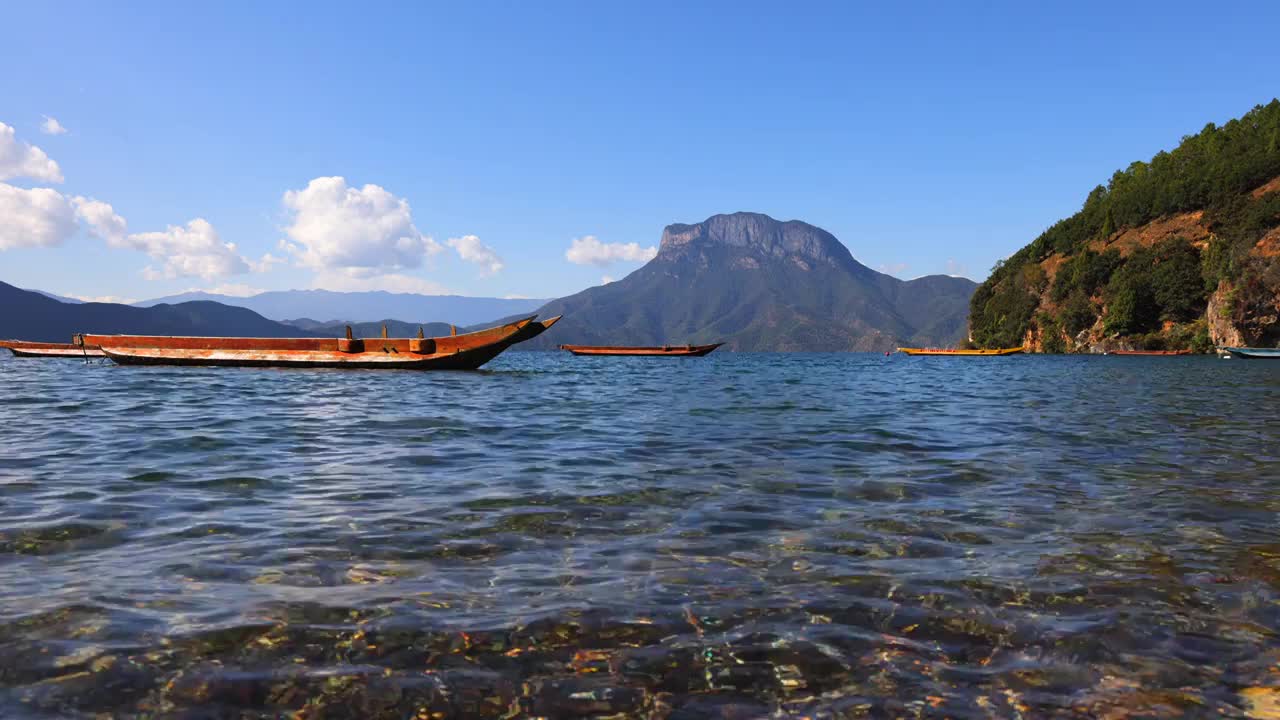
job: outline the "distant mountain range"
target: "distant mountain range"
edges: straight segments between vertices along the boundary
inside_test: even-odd
[[[469,325],[488,322],[500,317],[532,312],[548,301],[544,299],[509,299],[456,296],[438,296],[382,292],[340,292],[321,290],[268,291],[248,297],[237,297],[200,292],[187,293],[134,303],[138,308],[195,301],[211,301],[231,306],[247,308],[269,319],[280,321],[302,318],[312,318],[321,323],[362,322],[377,318],[398,318],[410,323],[436,322]]]
[[[84,301],[74,298],[66,297],[40,290],[28,288],[27,291],[34,292],[57,301],[70,304],[82,304]]]
[[[420,328],[426,337],[435,337],[449,335],[452,330],[449,323],[413,323],[390,319],[376,321],[355,323],[337,322],[322,322],[303,318],[286,321],[284,323],[315,335],[338,338],[345,337],[346,328],[350,325],[354,337],[376,338],[380,336],[385,325],[389,337],[416,337]],[[458,327],[458,332],[464,332],[464,328]]]
[[[827,231],[800,221],[781,222],[760,213],[718,214],[701,223],[669,225],[664,231],[657,257],[623,279],[548,303],[539,310],[540,317],[563,314],[566,318],[551,332],[527,345],[545,349],[562,343],[652,345],[726,341],[728,349],[748,351],[883,351],[899,345],[950,345],[963,339],[969,299],[977,285],[969,279],[937,275],[905,281],[875,271],[857,262],[845,246]]]
[[[0,282],[0,338],[68,343],[76,333],[229,336],[279,337],[313,336],[310,332],[269,320],[247,309],[231,307],[214,302],[200,301],[144,308],[107,303],[62,302],[35,291],[28,291]]]
[[[350,324],[356,337],[378,337],[384,323],[390,336],[447,335],[453,322],[460,332],[521,315],[565,316],[555,330],[526,344],[529,349],[551,349],[562,343],[644,345],[727,342],[727,349],[747,351],[881,351],[900,345],[951,345],[965,337],[967,304],[977,284],[965,278],[931,275],[906,282],[863,266],[832,234],[801,221],[781,222],[759,213],[716,215],[701,223],[669,225],[664,231],[657,257],[622,280],[552,301],[415,295],[380,292],[349,293],[312,290],[266,292],[246,299],[196,292],[130,305],[61,302],[38,291],[27,291],[0,283],[0,338],[69,342],[75,332],[271,337],[308,336],[341,337]],[[405,318],[371,321],[367,318]]]

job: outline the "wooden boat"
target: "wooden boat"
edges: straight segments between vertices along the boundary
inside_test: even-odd
[[[983,349],[973,349],[969,350],[959,349],[909,348],[900,347],[898,351],[908,355],[935,356],[1003,356],[1024,353],[1023,348]]]
[[[1232,356],[1245,359],[1267,359],[1280,360],[1280,348],[1251,348],[1229,347],[1223,347],[1218,349]]]
[[[99,358],[104,357],[104,353],[98,348],[93,346],[83,346],[77,344],[34,342],[11,340],[0,341],[0,348],[7,348],[15,357],[34,358],[76,358],[83,359],[91,357]]]
[[[576,356],[668,356],[699,357],[707,355],[719,347],[724,343],[716,343],[707,345],[661,346],[597,346],[561,345],[560,348],[570,352]]]
[[[225,366],[376,369],[455,370],[476,370],[514,344],[528,340],[544,332],[559,320],[559,316],[540,322],[531,317],[476,332],[429,338],[407,338],[351,338],[348,327],[348,338],[253,338],[87,335],[79,336],[85,344],[99,346],[107,357],[123,365]]]
[[[1114,350],[1107,353],[1112,355],[1135,356],[1179,356],[1191,354],[1191,350]]]

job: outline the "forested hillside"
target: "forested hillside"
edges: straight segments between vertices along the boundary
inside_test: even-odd
[[[1198,134],[1185,137],[1176,149],[1156,155],[1150,162],[1135,162],[1089,193],[1080,212],[1053,225],[1034,241],[998,265],[970,299],[970,338],[977,346],[988,347],[1025,345],[1044,352],[1085,352],[1121,348],[1210,350],[1214,344],[1276,344],[1280,339],[1280,145],[1280,101],[1274,100],[1220,127],[1210,123]]]

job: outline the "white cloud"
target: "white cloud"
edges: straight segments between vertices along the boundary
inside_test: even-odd
[[[25,189],[0,183],[0,250],[5,250],[26,247],[48,247],[58,245],[74,235],[77,229],[75,212],[70,202],[57,191],[46,188]]]
[[[361,188],[348,187],[343,177],[319,177],[310,181],[305,189],[287,191],[282,202],[293,215],[286,232],[290,240],[285,246],[298,260],[301,265],[320,271],[355,269],[392,271],[420,266],[424,257],[440,252],[444,248],[414,227],[409,203],[376,185],[368,184]]]
[[[111,247],[138,250],[163,263],[162,268],[148,267],[144,270],[144,277],[151,279],[185,277],[199,277],[209,280],[250,271],[264,272],[281,260],[268,253],[259,262],[251,262],[236,253],[236,246],[231,243],[223,243],[212,225],[202,218],[193,219],[185,227],[169,226],[165,231],[128,234],[126,220],[109,204],[95,199],[78,196],[72,199],[76,215],[86,226],[90,235],[103,240]]]
[[[136,299],[111,295],[99,296],[89,296],[73,294],[64,294],[64,296],[88,303],[104,303],[127,304],[132,304],[137,301]]]
[[[169,226],[165,231],[133,234],[126,237],[127,245],[146,253],[154,259],[162,261],[163,265],[158,269],[148,266],[143,273],[147,279],[186,277],[198,277],[208,280],[248,272],[250,268],[249,263],[237,253],[235,244],[222,242],[213,226],[201,217],[192,220],[185,226]]]
[[[47,156],[40,148],[16,140],[14,128],[0,122],[0,180],[23,177],[38,181],[60,183],[64,179],[58,164]]]
[[[78,218],[87,225],[90,234],[105,241],[113,247],[129,247],[126,237],[127,233],[127,223],[124,218],[117,214],[110,204],[94,199],[77,196],[72,201]]]
[[[209,280],[256,270],[264,272],[282,260],[268,253],[257,263],[251,263],[237,253],[235,244],[222,242],[213,226],[203,218],[192,219],[186,226],[169,226],[165,231],[129,234],[126,220],[108,203],[80,196],[68,199],[56,191],[46,188],[24,189],[0,183],[0,250],[22,247],[39,247],[59,245],[77,232],[77,219],[84,224],[89,234],[104,241],[111,247],[139,250],[162,263],[160,269],[149,266],[142,272],[147,279],[186,277],[199,277]],[[62,177],[57,165],[38,148],[16,142],[12,128],[0,122],[0,179],[19,176],[60,182]],[[55,119],[46,117],[46,131],[51,127],[66,132]]]
[[[69,132],[56,118],[46,115],[40,129],[44,134],[51,135],[61,135]]]
[[[480,266],[482,275],[492,275],[499,272],[505,267],[502,260],[493,249],[486,245],[475,235],[467,235],[459,238],[451,238],[446,241],[447,245],[455,250],[463,261],[475,264]]]
[[[899,276],[910,267],[908,263],[893,263],[889,264],[883,264],[878,267],[879,271],[888,275]]]
[[[945,274],[954,277],[967,277],[967,270],[966,266],[952,258],[949,258],[945,264]]]
[[[605,275],[601,277],[600,285],[606,285],[615,282],[615,278],[609,275]]]
[[[573,239],[570,247],[565,256],[568,261],[575,264],[605,266],[619,261],[638,262],[646,262],[654,258],[658,251],[656,245],[644,249],[637,243],[602,243],[594,235]]]
[[[275,256],[268,252],[263,255],[258,261],[248,261],[252,272],[257,273],[265,273],[270,271],[272,267],[278,264],[284,263],[286,259]]]
[[[346,269],[319,272],[311,284],[311,288],[345,292],[378,291],[432,295],[452,295],[456,292],[435,282],[412,276],[396,273],[381,274],[360,269]]]

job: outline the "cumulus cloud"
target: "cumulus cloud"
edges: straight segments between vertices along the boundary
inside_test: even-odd
[[[142,272],[147,279],[186,277],[198,277],[209,280],[250,271],[249,263],[237,253],[235,243],[223,243],[211,223],[201,217],[192,220],[185,226],[170,226],[164,231],[133,234],[127,236],[127,245],[141,251],[162,263],[160,268],[149,266]]]
[[[127,223],[123,217],[116,213],[110,204],[95,199],[78,196],[72,200],[77,216],[86,226],[91,235],[105,241],[113,247],[129,247],[126,237],[127,233]]]
[[[446,241],[447,245],[455,250],[462,260],[480,266],[482,275],[493,275],[505,268],[502,260],[493,249],[486,245],[476,235],[467,235],[459,238],[451,238]]]
[[[77,232],[79,220],[91,235],[106,242],[111,247],[140,250],[161,263],[159,267],[149,266],[142,272],[148,279],[186,277],[199,277],[208,280],[247,272],[251,269],[265,271],[282,260],[268,253],[258,262],[252,263],[237,253],[235,244],[222,242],[212,224],[202,218],[193,219],[185,226],[169,226],[165,231],[129,234],[126,220],[108,203],[79,195],[69,199],[49,188],[23,189],[0,182],[0,250],[22,247],[46,247],[60,244]],[[39,149],[16,140],[13,128],[0,122],[0,180],[17,177],[59,182],[63,179],[58,166]],[[54,118],[46,117],[45,130],[53,135],[66,131]]]
[[[568,261],[575,264],[605,266],[619,261],[638,262],[646,262],[654,258],[658,251],[656,245],[644,249],[637,243],[603,243],[591,235],[571,240],[571,245],[565,256]]]
[[[600,285],[606,285],[615,282],[615,278],[611,276],[607,275],[603,275],[601,278]]]
[[[379,291],[433,295],[452,295],[456,292],[440,284],[413,276],[397,273],[379,273],[361,269],[326,270],[318,273],[311,283],[311,288],[346,292]]]
[[[56,118],[46,115],[40,129],[44,134],[51,135],[61,135],[69,132]]]
[[[148,266],[143,275],[149,279],[185,277],[199,277],[208,280],[244,273],[249,271],[264,272],[281,260],[268,253],[258,262],[252,262],[237,254],[235,244],[222,242],[212,224],[202,218],[193,219],[185,226],[169,226],[165,231],[129,234],[127,230],[127,222],[110,204],[96,199],[77,196],[71,200],[76,216],[86,227],[90,235],[105,241],[111,247],[138,250],[161,262],[161,267]]]
[[[57,191],[46,188],[25,189],[0,183],[0,251],[25,247],[49,247],[59,245],[75,234],[77,228],[75,212],[70,202]]]
[[[285,230],[290,241],[285,246],[298,260],[301,265],[323,272],[344,269],[393,271],[420,266],[424,257],[438,253],[444,248],[414,227],[409,203],[376,185],[367,184],[361,188],[349,187],[343,177],[319,177],[310,181],[305,189],[286,191],[283,204],[292,214],[291,223]]]
[[[286,262],[284,258],[278,257],[268,252],[263,255],[258,261],[248,261],[252,272],[257,273],[265,273],[270,271],[273,266]]]
[[[47,156],[43,150],[27,143],[17,141],[14,128],[0,122],[0,180],[24,177],[32,180],[59,183],[64,179],[58,164]]]

